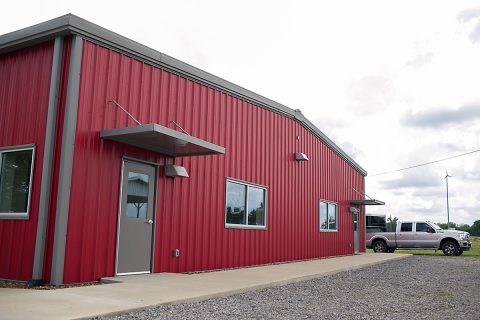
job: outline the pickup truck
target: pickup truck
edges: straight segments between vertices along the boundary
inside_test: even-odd
[[[367,248],[373,248],[374,252],[393,252],[397,249],[434,250],[442,250],[446,256],[456,256],[460,255],[465,251],[470,250],[471,246],[470,236],[468,232],[452,230],[446,230],[442,229],[434,223],[426,221],[398,221],[395,232],[376,232],[366,233],[366,244]]]

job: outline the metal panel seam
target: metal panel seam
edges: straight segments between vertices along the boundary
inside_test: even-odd
[[[55,125],[57,116],[58,98],[60,83],[60,75],[62,62],[63,44],[63,37],[56,37],[54,45],[49,96],[47,119],[45,137],[45,143],[43,159],[40,198],[35,247],[34,260],[32,276],[33,281],[42,279],[43,272],[45,243],[49,204],[50,200],[51,176],[52,172],[53,156],[55,141]]]
[[[71,179],[73,163],[74,147],[76,130],[81,66],[83,43],[83,39],[79,36],[74,36],[72,41],[71,58],[70,62],[67,93],[62,141],[57,203],[52,263],[51,278],[51,283],[55,285],[63,283],[63,279],[65,256],[65,251],[70,200]]]

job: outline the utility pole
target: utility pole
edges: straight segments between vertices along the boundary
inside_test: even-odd
[[[450,176],[447,171],[446,172],[446,177],[445,175],[446,185],[447,202],[447,231],[449,228],[449,221],[450,223],[449,216],[449,203],[448,186],[448,178],[453,176]]]

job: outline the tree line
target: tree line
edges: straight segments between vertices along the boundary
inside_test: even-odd
[[[454,222],[450,222],[450,228],[455,228],[453,229],[458,230],[468,232],[473,236],[480,236],[480,220],[476,220],[472,225],[464,224],[457,224]],[[391,215],[387,218],[386,225],[387,232],[392,232],[396,231],[396,226],[398,220],[400,220],[396,217],[393,217],[393,219]],[[447,223],[436,223],[437,225],[443,229],[447,229]]]

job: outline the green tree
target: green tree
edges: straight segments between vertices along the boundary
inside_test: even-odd
[[[473,236],[480,236],[480,220],[476,220],[471,226],[467,224],[457,224],[453,222],[450,222],[450,228],[454,228],[457,230],[468,232]],[[447,223],[437,223],[437,225],[441,227],[443,229],[447,229]]]
[[[470,234],[474,236],[480,236],[480,220],[476,220],[472,225],[470,229]]]
[[[456,229],[462,231],[468,232],[471,233],[471,226],[467,224],[459,224]]]
[[[397,217],[392,218],[391,214],[387,219],[386,226],[386,231],[389,232],[394,232],[396,231],[396,227],[398,219]]]
[[[447,227],[447,223],[437,223],[437,225],[443,229],[448,229]],[[457,229],[457,224],[454,222],[450,222],[449,227],[450,228]]]

